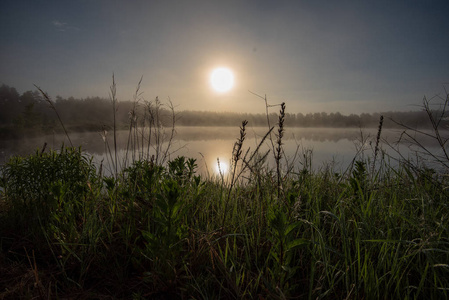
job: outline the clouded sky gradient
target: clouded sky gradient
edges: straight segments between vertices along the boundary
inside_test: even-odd
[[[449,82],[449,0],[397,1],[260,1],[254,0],[242,1],[150,1],[76,0],[68,1],[2,0],[0,14],[0,83],[15,87],[20,93],[35,89],[33,84],[40,86],[54,98],[58,95],[82,98],[93,96],[107,97],[114,72],[116,80],[119,100],[131,100],[139,79],[143,75],[142,88],[144,99],[151,100],[158,96],[163,100],[170,98],[179,110],[193,110],[263,112],[265,108],[263,101],[249,92],[266,95],[271,103],[286,102],[288,112],[340,112],[344,114],[393,110],[405,111],[416,109],[424,95],[432,96],[443,91],[443,85]],[[211,89],[208,80],[209,73],[217,66],[227,66],[235,72],[235,87],[230,93],[218,94]]]

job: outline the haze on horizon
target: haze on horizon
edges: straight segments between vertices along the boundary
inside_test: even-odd
[[[131,100],[141,76],[143,97],[149,101],[158,96],[163,100],[170,98],[179,110],[198,110],[261,113],[265,110],[263,101],[249,92],[266,95],[271,103],[286,102],[288,112],[334,112],[351,113],[412,110],[416,108],[424,95],[430,97],[442,91],[443,85],[449,82],[449,26],[447,22],[449,4],[448,0],[432,1],[255,1],[116,1],[96,0],[62,1],[4,0],[0,14],[0,83],[15,87],[20,93],[34,88],[34,83],[53,96],[84,98],[92,96],[107,97],[114,72],[116,80],[119,100]],[[227,67],[235,73],[233,89],[219,94],[211,88],[208,77],[215,67]]]

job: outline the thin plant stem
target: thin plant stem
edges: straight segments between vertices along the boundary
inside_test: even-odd
[[[61,125],[64,131],[66,136],[68,139],[71,146],[72,147],[74,147],[69,135],[60,116],[48,94],[41,89],[41,88],[36,85],[34,85],[39,91],[50,106],[53,109],[56,114]]]

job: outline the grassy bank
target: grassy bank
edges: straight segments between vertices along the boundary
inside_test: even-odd
[[[150,298],[157,299],[190,298],[198,299],[213,298],[238,299],[242,298],[283,299],[297,298],[378,299],[445,299],[449,292],[449,250],[447,177],[441,176],[430,170],[414,168],[405,163],[393,170],[384,159],[378,159],[376,169],[371,168],[372,161],[356,160],[347,173],[339,174],[328,168],[315,173],[305,165],[299,165],[291,171],[285,169],[266,169],[261,156],[246,154],[243,148],[244,130],[234,149],[234,167],[228,175],[206,178],[195,174],[196,161],[180,157],[162,166],[148,160],[137,160],[128,168],[111,177],[103,177],[79,149],[63,148],[57,152],[38,152],[28,157],[12,159],[2,167],[1,220],[1,245],[0,296],[6,299],[42,297],[47,298]]]
[[[383,119],[380,118],[378,134],[369,153],[362,149],[354,154],[354,161],[345,172],[337,172],[329,165],[318,170],[312,167],[312,157],[309,151],[297,159],[286,160],[283,150],[285,104],[281,104],[276,126],[271,126],[268,118],[268,130],[256,150],[245,147],[247,121],[243,121],[233,151],[229,172],[213,177],[196,174],[197,161],[183,157],[169,160],[167,155],[175,130],[175,113],[171,115],[173,126],[166,131],[159,120],[160,102],[155,102],[141,120],[131,110],[128,143],[130,160],[121,163],[116,154],[116,127],[110,135],[103,134],[111,176],[105,176],[80,149],[63,147],[58,151],[38,150],[33,156],[13,158],[1,167],[0,218],[0,298],[157,299],[446,299],[449,295],[449,238],[448,156],[446,152],[446,139],[439,129],[445,110],[436,117],[424,101],[435,134],[431,136],[441,147],[442,155],[426,152],[417,138],[422,132],[406,127],[400,139],[407,139],[421,150],[414,161],[404,158],[393,164],[382,150],[381,137]],[[115,83],[111,89],[112,106],[115,113]],[[268,155],[272,155],[276,165],[271,167],[266,163]],[[267,152],[260,151],[264,143],[271,149]],[[428,162],[437,167],[430,170]]]

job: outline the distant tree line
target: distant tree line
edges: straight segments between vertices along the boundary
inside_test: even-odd
[[[338,128],[353,127],[360,128],[377,127],[379,124],[380,116],[383,115],[385,119],[384,126],[390,128],[399,126],[395,123],[402,123],[412,127],[420,128],[424,128],[428,126],[428,117],[425,111],[410,111],[408,112],[363,113],[359,115],[356,114],[344,115],[339,112],[333,113],[319,112],[321,113],[309,113],[305,114],[301,113],[285,113],[285,126],[292,127],[329,127]],[[176,124],[184,126],[205,126],[209,125],[234,126],[243,120],[248,120],[250,125],[255,126],[267,126],[268,121],[266,114],[255,114],[241,113],[219,112],[195,111],[182,111],[180,114],[181,118]],[[271,112],[268,117],[271,126],[275,125],[278,121],[278,113]]]
[[[0,138],[28,136],[61,132],[61,127],[55,112],[39,91],[27,91],[20,95],[14,87],[3,84],[0,88]],[[321,112],[317,113],[285,113],[285,126],[296,127],[374,127],[378,126],[380,115],[384,116],[384,127],[391,127],[398,126],[392,120],[418,128],[423,128],[429,125],[428,117],[425,111],[370,113],[344,115],[338,112],[332,113]],[[65,99],[58,96],[51,101],[53,106],[70,132],[109,130],[113,124],[113,112],[110,99],[95,97],[76,99],[72,97]],[[176,112],[177,117],[176,126],[238,126],[242,120],[248,120],[250,126],[267,126],[267,115],[229,112],[187,111]],[[152,105],[153,101],[139,102],[136,107],[132,101],[119,101],[116,113],[116,121],[119,129],[126,129],[130,123],[130,113],[135,106],[136,117],[141,118]],[[169,126],[172,121],[168,107],[160,113],[166,117],[160,119],[162,125]],[[272,126],[278,122],[278,112],[273,108],[268,117],[269,121]]]

